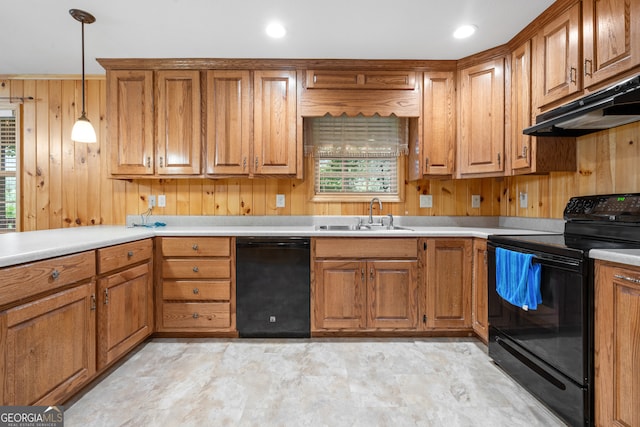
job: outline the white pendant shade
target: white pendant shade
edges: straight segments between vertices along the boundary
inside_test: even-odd
[[[72,129],[71,138],[73,141],[85,143],[93,143],[97,142],[96,134],[94,129],[91,123],[84,117],[80,117],[75,123]]]

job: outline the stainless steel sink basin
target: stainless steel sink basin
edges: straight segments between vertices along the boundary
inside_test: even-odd
[[[412,231],[412,229],[400,226],[390,226],[378,224],[361,224],[357,225],[320,225],[316,227],[317,230],[330,231],[384,231],[401,230]]]

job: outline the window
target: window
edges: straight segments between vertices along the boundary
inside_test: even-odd
[[[360,116],[352,117],[345,116],[335,117],[327,115],[323,117],[305,119],[305,154],[313,157],[314,181],[314,200],[370,200],[372,195],[388,201],[400,201],[403,187],[398,184],[402,181],[403,164],[401,155],[407,152],[408,120],[394,116],[384,117],[377,116],[367,117]]]
[[[15,107],[0,107],[0,232],[16,231],[17,227],[18,194],[17,177],[17,148],[17,111]]]

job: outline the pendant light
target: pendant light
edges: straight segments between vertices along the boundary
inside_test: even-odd
[[[89,13],[85,11],[77,9],[70,9],[69,12],[71,16],[82,24],[82,106],[82,111],[81,115],[75,123],[72,129],[71,138],[75,142],[93,143],[97,142],[95,130],[86,116],[85,107],[85,71],[84,48],[84,25],[95,22],[95,17]]]

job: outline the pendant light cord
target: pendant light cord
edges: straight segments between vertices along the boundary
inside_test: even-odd
[[[84,36],[84,22],[81,22],[82,42],[82,117],[85,117],[86,113],[85,112],[85,59]]]

